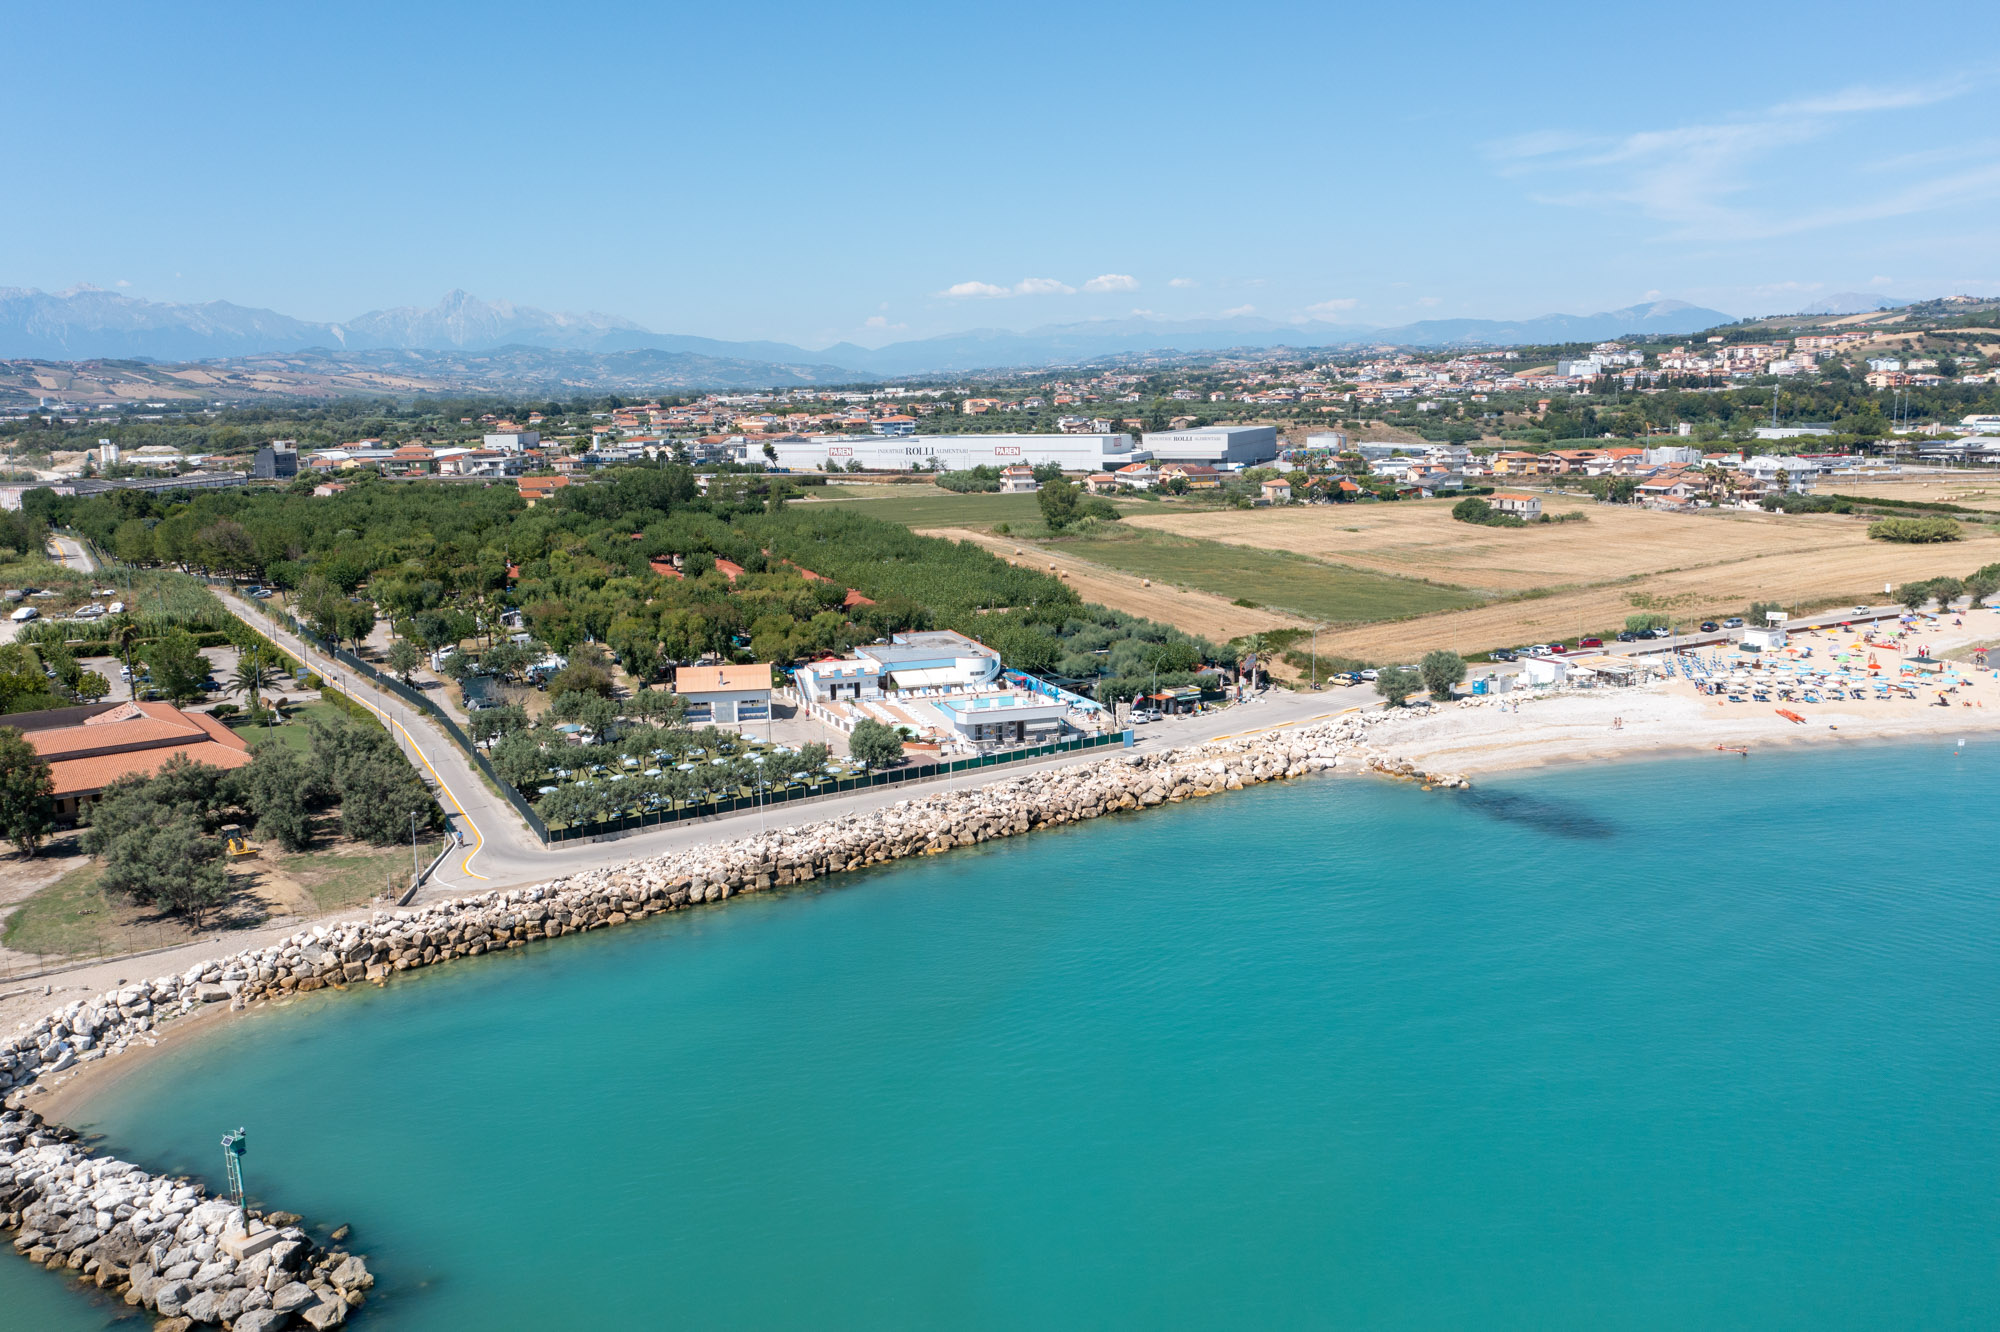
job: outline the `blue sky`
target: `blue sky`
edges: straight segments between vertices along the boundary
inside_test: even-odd
[[[1153,313],[1392,324],[1425,317],[1583,312],[1671,296],[1745,315],[1794,309],[1835,291],[2000,292],[2000,5],[1727,7],[1683,24],[1658,7],[1294,5],[453,5],[12,7],[1,157],[11,189],[0,215],[0,284],[59,289],[82,281],[160,300],[224,299],[323,320],[434,300],[450,287],[558,310],[602,309],[663,331],[826,344]]]

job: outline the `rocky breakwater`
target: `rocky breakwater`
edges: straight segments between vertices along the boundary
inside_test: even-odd
[[[573,875],[531,888],[483,894],[304,930],[276,943],[71,1004],[0,1044],[0,1093],[9,1097],[8,1179],[4,1220],[23,1231],[15,1246],[37,1259],[129,1283],[128,1298],[177,1317],[263,1329],[295,1315],[317,1327],[337,1323],[365,1286],[366,1266],[343,1255],[315,1255],[300,1232],[288,1231],[284,1283],[271,1264],[219,1258],[226,1205],[200,1202],[194,1186],[154,1180],[132,1165],[86,1158],[65,1133],[18,1107],[53,1076],[156,1039],[160,1026],[213,1003],[239,1008],[258,1001],[361,983],[386,984],[400,972],[610,926],[912,856],[930,855],[990,840],[1349,766],[1445,788],[1467,785],[1463,777],[1423,772],[1368,743],[1386,713],[1358,713],[1324,723],[1146,755],[1131,753],[900,801],[890,806]]]
[[[193,1182],[151,1175],[132,1164],[92,1155],[71,1132],[22,1107],[0,1110],[0,1221],[16,1233],[12,1247],[31,1261],[66,1271],[160,1315],[159,1329],[189,1329],[199,1324],[224,1325],[241,1332],[262,1332],[291,1327],[330,1328],[343,1323],[374,1282],[362,1258],[316,1247],[292,1216],[248,1216],[229,1201],[211,1199]]]

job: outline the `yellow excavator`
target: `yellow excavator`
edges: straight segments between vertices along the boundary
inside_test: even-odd
[[[245,860],[259,857],[260,849],[249,841],[240,825],[225,825],[220,831],[224,839],[226,858],[231,861]]]

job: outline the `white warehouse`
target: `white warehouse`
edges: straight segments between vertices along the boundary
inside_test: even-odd
[[[1179,431],[1147,432],[1143,438],[1143,447],[1156,461],[1200,463],[1235,468],[1251,466],[1275,460],[1277,453],[1277,432],[1274,426],[1212,426]]]
[[[990,434],[879,436],[840,435],[805,437],[746,438],[738,448],[737,460],[744,463],[764,462],[793,471],[818,470],[830,463],[842,469],[856,463],[870,471],[919,470],[933,466],[942,471],[963,471],[978,466],[1004,467],[1053,463],[1066,471],[1093,473],[1110,470],[1147,456],[1142,450],[1135,453],[1130,435],[1120,433],[1083,435],[1047,434]],[[767,441],[777,456],[774,461],[763,451]]]

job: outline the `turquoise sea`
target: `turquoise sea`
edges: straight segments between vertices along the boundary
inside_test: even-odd
[[[1465,794],[1348,778],[1291,783],[981,848],[474,962],[254,1014],[115,1086],[92,1126],[131,1160],[215,1177],[222,1132],[247,1127],[252,1193],[329,1225],[348,1221],[382,1280],[357,1325],[376,1329],[718,1328],[1986,1328],[2000,1321],[2000,882],[1992,857],[2000,747],[1974,742],[1582,767],[1492,780]],[[123,1312],[0,1254],[0,1327],[99,1328]]]

